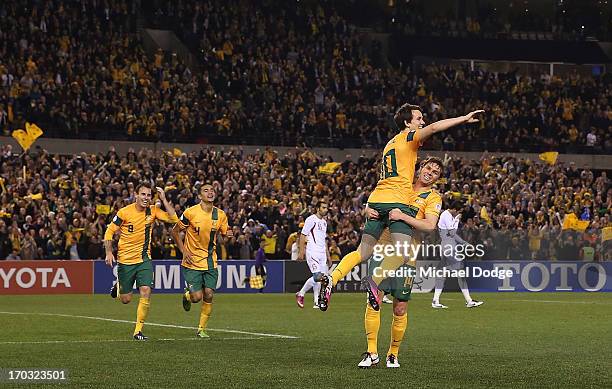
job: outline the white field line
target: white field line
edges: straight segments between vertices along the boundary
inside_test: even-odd
[[[128,320],[112,319],[108,318],[66,314],[50,313],[22,312],[14,312],[0,311],[0,314],[15,315],[31,315],[50,316],[75,318],[123,323],[135,324],[135,322]],[[208,328],[207,331],[249,335],[263,337],[287,339],[298,339],[299,337],[287,335],[266,333],[253,332],[228,329],[218,329]],[[197,327],[185,326],[168,324],[147,322],[146,326],[152,326],[185,329],[193,330],[197,330]]]
[[[132,339],[100,339],[98,340],[60,340],[38,341],[14,341],[0,342],[0,345],[11,345],[34,344],[59,344],[104,343],[129,342],[137,342]],[[159,342],[182,341],[198,341],[202,342],[215,341],[238,340],[249,340],[272,339],[269,337],[232,337],[222,338],[202,339],[193,337],[191,338],[169,338],[155,339],[149,338],[148,342]]]
[[[555,300],[523,299],[505,299],[501,300],[494,300],[497,301],[521,302],[542,303],[548,303],[571,304],[580,304],[601,305],[612,305],[612,303],[608,303],[597,301],[565,301]],[[460,301],[465,301],[464,299],[454,298],[443,298],[443,300]]]

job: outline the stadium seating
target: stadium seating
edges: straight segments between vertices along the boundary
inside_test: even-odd
[[[578,76],[550,77],[546,74],[519,77],[515,72],[496,73],[475,69],[427,65],[412,73],[409,69],[383,67],[356,27],[331,5],[313,7],[271,2],[255,11],[253,4],[236,1],[184,2],[143,13],[151,25],[174,29],[198,55],[202,69],[188,69],[175,55],[159,51],[149,58],[138,40],[133,15],[141,11],[118,2],[110,2],[107,9],[99,2],[62,2],[45,1],[30,9],[25,0],[0,5],[7,20],[0,61],[0,127],[6,135],[28,120],[41,124],[47,137],[180,141],[207,143],[329,146],[336,147],[381,147],[395,130],[388,118],[401,102],[411,101],[422,105],[429,121],[464,113],[477,106],[493,113],[482,128],[461,128],[451,131],[447,142],[435,137],[425,147],[430,149],[531,151],[535,152],[551,150],[579,153],[608,153],[612,147],[609,107],[606,96],[611,81],[608,75],[594,77]],[[594,146],[586,146],[586,135],[592,131],[598,140]],[[66,26],[87,46],[66,38]],[[24,16],[36,21],[29,24],[18,22]],[[572,123],[578,127],[577,135],[569,134]],[[438,21],[435,28],[443,28],[446,22]]]
[[[212,182],[217,189],[217,204],[226,211],[235,235],[222,249],[222,258],[252,258],[262,235],[270,229],[276,237],[276,258],[289,258],[289,253],[284,251],[288,237],[321,198],[330,201],[329,223],[334,241],[343,255],[356,248],[363,223],[363,206],[378,177],[378,159],[362,157],[357,163],[346,160],[331,174],[320,171],[319,167],[329,161],[306,150],[297,150],[282,156],[270,149],[246,156],[238,147],[223,151],[211,149],[178,157],[146,150],[120,157],[113,151],[98,155],[53,156],[42,151],[30,159],[30,177],[26,182],[21,179],[20,158],[6,146],[2,146],[0,161],[2,182],[0,198],[0,258],[99,258],[103,255],[102,238],[107,222],[119,208],[133,201],[134,189],[141,180],[150,179],[158,186],[164,187],[178,212],[197,202],[197,189],[202,182]],[[446,200],[461,199],[465,202],[463,235],[467,241],[486,243],[485,259],[577,259],[582,247],[592,247],[601,252],[601,228],[610,224],[612,193],[608,190],[610,182],[605,172],[595,172],[561,164],[550,166],[538,162],[488,156],[479,161],[455,160],[449,164],[444,182],[437,185]],[[179,253],[170,241],[168,228],[160,224],[153,231],[152,252],[153,258],[176,258]],[[563,228],[564,214],[572,212],[589,222],[585,231]],[[110,215],[100,214],[99,205],[111,205]],[[42,199],[31,195],[43,193]]]

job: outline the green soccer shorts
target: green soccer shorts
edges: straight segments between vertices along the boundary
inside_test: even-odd
[[[416,213],[414,209],[406,205],[399,203],[368,203],[368,206],[378,212],[379,216],[377,220],[368,219],[366,222],[363,233],[373,236],[377,241],[386,227],[389,227],[390,233],[400,233],[411,236],[413,232],[413,227],[402,221],[393,221],[389,220],[389,212],[396,207],[406,214],[415,217]]]
[[[188,288],[190,292],[196,292],[200,291],[204,288],[215,290],[217,284],[218,278],[218,271],[216,268],[208,270],[196,270],[181,266],[182,273],[185,280]]]
[[[390,294],[391,295],[400,301],[407,301],[411,299],[411,294],[413,282],[413,277],[396,276],[394,277],[387,277],[378,285],[378,289],[382,291],[386,294]],[[408,270],[412,269],[411,274],[416,274],[416,268],[407,264],[403,264],[395,271],[405,274],[409,274]],[[368,262],[368,275],[372,277],[375,268],[381,264],[371,257]]]
[[[148,286],[152,288],[154,284],[153,267],[152,261],[146,260],[141,263],[128,265],[119,263],[117,271],[118,272],[119,288],[120,294],[125,294],[132,293],[133,287],[135,282],[137,288],[144,286]]]

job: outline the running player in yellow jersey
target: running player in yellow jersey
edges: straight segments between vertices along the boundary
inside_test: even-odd
[[[371,260],[368,271],[378,285],[378,294],[381,299],[383,292],[393,296],[393,316],[391,328],[391,342],[387,353],[386,364],[389,368],[399,367],[398,355],[400,346],[408,325],[407,303],[411,296],[412,284],[412,277],[403,275],[386,276],[385,271],[405,271],[409,269],[416,270],[416,256],[406,263],[403,258],[396,255],[388,257],[386,262]],[[443,170],[443,163],[439,158],[429,157],[420,163],[419,173],[409,200],[408,206],[410,210],[408,214],[398,208],[389,211],[389,219],[402,221],[419,231],[435,231],[442,204],[441,195],[431,187],[439,178]],[[364,320],[368,348],[358,366],[362,368],[368,368],[379,363],[377,347],[377,339],[380,326],[380,310],[375,310],[367,302]],[[378,242],[379,246],[393,243],[387,227]],[[376,210],[368,208],[366,212],[369,219],[376,220],[380,215]]]
[[[118,292],[122,303],[126,304],[131,301],[134,282],[139,290],[140,296],[137,312],[137,320],[134,332],[134,340],[148,340],[141,332],[149,310],[151,289],[153,283],[153,268],[151,260],[150,246],[152,229],[155,220],[160,220],[167,223],[176,223],[178,219],[172,205],[166,198],[163,189],[156,188],[159,197],[167,212],[162,211],[154,205],[150,205],[152,198],[152,192],[150,183],[141,183],[136,190],[136,199],[134,203],[120,209],[109,224],[104,236],[104,243],[106,254],[106,262],[111,268],[116,258],[113,254],[112,243],[114,234],[120,230],[117,258],[118,266],[117,270],[118,280],[111,291],[111,296],[116,297]]]
[[[421,144],[433,134],[464,123],[474,123],[478,121],[475,116],[485,111],[481,110],[474,111],[464,116],[442,120],[426,126],[419,106],[404,103],[397,111],[394,116],[394,122],[401,131],[388,142],[383,152],[381,164],[380,178],[375,189],[368,199],[368,207],[375,210],[381,215],[378,220],[367,219],[360,244],[357,250],[346,255],[330,275],[324,276],[321,281],[322,285],[319,306],[322,311],[327,310],[333,287],[337,282],[348,274],[352,268],[371,256],[375,245],[384,229],[388,226],[393,243],[403,245],[410,242],[412,227],[403,221],[395,220],[389,220],[388,214],[391,209],[397,208],[408,214],[418,150]],[[365,278],[369,292],[369,300],[375,310],[379,309],[380,303],[377,287],[370,278]],[[410,258],[404,258],[406,262]]]
[[[191,303],[202,301],[198,330],[196,335],[201,338],[209,338],[206,332],[206,327],[212,311],[212,301],[218,278],[216,245],[218,236],[230,237],[234,235],[228,224],[228,219],[224,211],[214,206],[215,190],[210,184],[204,184],[200,189],[200,203],[185,210],[172,232],[172,236],[183,256],[181,267],[187,286],[186,290],[183,296],[183,308],[188,312],[191,308]],[[180,232],[186,230],[184,240],[180,238]]]

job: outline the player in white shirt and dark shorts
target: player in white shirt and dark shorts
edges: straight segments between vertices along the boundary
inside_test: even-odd
[[[318,308],[318,301],[321,284],[320,281],[323,276],[329,272],[329,267],[331,264],[329,252],[326,240],[327,236],[327,224],[325,217],[328,212],[328,204],[324,202],[318,202],[316,208],[316,213],[308,217],[305,221],[298,240],[298,261],[306,260],[312,275],[305,283],[301,290],[296,295],[296,299],[297,305],[302,309],[304,305],[303,301],[305,293],[312,288],[314,293],[314,304],[313,308]]]

